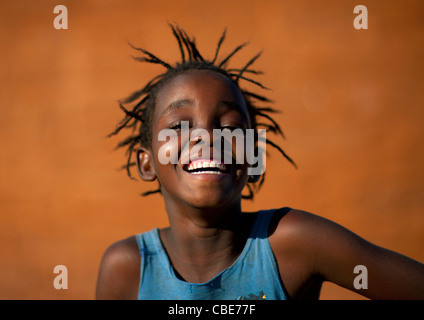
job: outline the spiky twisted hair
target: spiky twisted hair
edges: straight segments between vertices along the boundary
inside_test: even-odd
[[[141,53],[141,56],[133,57],[136,61],[162,65],[166,70],[152,79],[142,88],[136,91],[126,98],[119,102],[119,106],[125,114],[124,118],[118,123],[114,131],[110,133],[109,137],[116,135],[124,129],[128,129],[132,132],[124,139],[118,143],[117,148],[126,148],[127,159],[126,164],[121,168],[126,169],[128,176],[132,179],[131,168],[135,163],[132,158],[135,150],[140,146],[151,148],[152,136],[151,122],[156,102],[156,96],[165,83],[175,76],[189,70],[210,70],[223,74],[236,85],[244,96],[253,129],[264,128],[268,131],[285,138],[281,128],[271,115],[278,111],[270,107],[260,107],[255,103],[269,103],[273,102],[264,96],[241,88],[239,84],[241,80],[251,83],[262,89],[269,89],[245,74],[253,75],[262,74],[262,72],[250,68],[255,61],[260,57],[261,51],[253,57],[241,68],[227,68],[229,60],[248,43],[242,43],[223,59],[218,62],[219,52],[226,36],[226,29],[219,40],[212,60],[206,60],[199,52],[194,39],[187,35],[185,31],[176,25],[169,24],[173,34],[178,43],[181,56],[181,61],[172,66],[147,50],[136,47],[129,43],[131,47]],[[249,195],[241,195],[245,199],[253,199],[254,192],[258,191],[265,179],[265,172],[258,182],[247,182]],[[292,164],[296,167],[294,162],[279,145],[266,138],[266,143],[276,149]],[[145,195],[160,192],[160,181],[159,188],[142,194]],[[130,108],[123,106],[133,104]]]

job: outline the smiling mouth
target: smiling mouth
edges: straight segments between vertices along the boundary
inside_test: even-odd
[[[203,159],[199,159],[192,161],[188,164],[184,165],[183,168],[188,173],[197,175],[201,174],[205,174],[220,175],[225,174],[229,172],[229,166],[226,165],[217,160]]]

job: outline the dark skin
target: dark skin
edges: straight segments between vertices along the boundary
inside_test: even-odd
[[[231,166],[230,172],[224,176],[192,175],[184,170],[184,164],[161,164],[158,158],[158,151],[165,143],[155,138],[162,129],[172,128],[178,131],[178,123],[189,120],[191,129],[200,128],[206,129],[212,136],[212,129],[233,128],[250,129],[250,120],[244,100],[238,88],[226,77],[213,71],[197,70],[188,71],[173,78],[158,92],[152,124],[153,139],[151,148],[140,148],[137,153],[137,164],[140,176],[146,181],[159,180],[169,219],[170,227],[159,230],[160,237],[176,273],[183,280],[195,283],[207,282],[224,269],[230,267],[240,255],[252,227],[256,213],[241,213],[241,192],[248,180],[247,165]],[[296,210],[284,214],[275,214],[269,230],[269,241],[277,263],[281,279],[289,297],[296,299],[318,299],[323,281],[329,281],[373,299],[424,299],[424,265],[397,253],[375,246],[335,223],[307,212]],[[140,256],[134,236],[111,245],[105,253],[100,268],[96,294],[96,299],[136,299],[139,287],[140,271]],[[356,276],[353,272],[356,265],[365,265],[368,271],[368,289],[356,290],[352,284]],[[190,141],[191,146],[198,142]]]

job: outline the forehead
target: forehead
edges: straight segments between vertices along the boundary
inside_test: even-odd
[[[175,76],[164,85],[159,91],[156,98],[156,107],[155,113],[160,114],[164,112],[171,102],[180,99],[187,99],[199,102],[210,102],[211,104],[223,101],[232,102],[240,106],[240,112],[248,116],[246,103],[242,93],[235,83],[224,75],[212,70],[189,70]]]

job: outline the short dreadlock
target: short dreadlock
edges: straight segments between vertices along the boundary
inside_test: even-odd
[[[253,129],[264,128],[269,131],[284,138],[284,135],[278,123],[269,115],[277,112],[274,108],[256,106],[255,103],[268,103],[273,102],[264,96],[240,88],[239,81],[243,80],[253,84],[263,89],[268,89],[260,83],[244,75],[247,74],[262,74],[262,72],[249,68],[260,57],[261,51],[251,59],[241,68],[226,68],[230,59],[248,43],[243,43],[235,48],[232,52],[219,62],[217,60],[221,46],[226,36],[226,29],[223,33],[218,42],[214,56],[212,60],[205,60],[198,50],[194,38],[189,37],[185,31],[176,25],[169,24],[173,34],[177,41],[181,55],[181,61],[172,66],[147,50],[135,47],[129,43],[132,48],[142,53],[141,57],[131,57],[137,61],[158,64],[165,67],[166,71],[153,78],[142,88],[133,93],[123,101],[119,101],[119,106],[126,115],[118,124],[115,130],[108,135],[109,137],[117,134],[123,129],[131,129],[131,134],[117,144],[117,148],[126,147],[127,163],[121,168],[126,169],[128,176],[132,178],[130,168],[136,164],[132,159],[133,153],[139,146],[151,148],[152,136],[151,122],[158,92],[170,79],[189,70],[211,70],[224,75],[236,85],[244,96]],[[245,199],[253,199],[254,191],[258,191],[265,179],[265,172],[258,182],[247,182],[249,194],[241,196]],[[292,164],[296,167],[294,161],[286,154],[282,148],[267,138],[266,143],[275,148]],[[144,195],[160,192],[160,181],[158,190],[145,192]],[[131,108],[125,108],[123,105],[135,103]]]

